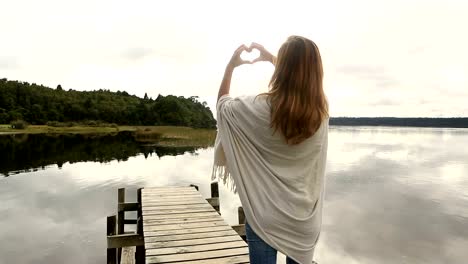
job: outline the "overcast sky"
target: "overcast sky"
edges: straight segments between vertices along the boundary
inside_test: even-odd
[[[216,96],[225,66],[236,47],[243,43],[259,42],[275,53],[288,36],[294,34],[305,36],[315,41],[321,50],[325,74],[325,87],[330,103],[332,116],[468,116],[468,36],[466,32],[468,23],[468,1],[458,0],[419,1],[399,0],[386,1],[374,0],[350,1],[231,1],[229,5],[222,1],[100,1],[0,0],[0,77],[55,87],[60,83],[64,89],[87,90],[101,89],[122,90],[142,97],[146,91],[153,98],[159,94],[168,95],[198,96],[214,110]],[[232,96],[265,92],[274,67],[264,62],[236,69],[231,90]]]

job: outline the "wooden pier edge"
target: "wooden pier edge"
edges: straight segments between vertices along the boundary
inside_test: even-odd
[[[116,221],[117,219],[115,215],[111,216],[108,216],[107,219],[107,237],[113,236],[116,235]],[[108,264],[112,264],[117,263],[117,249],[115,248],[109,248],[108,246],[107,251],[107,262]]]
[[[107,264],[125,264],[144,263],[144,242],[142,228],[138,221],[141,217],[141,206],[139,202],[133,203],[125,203],[125,188],[119,188],[118,191],[117,216],[115,215],[107,217]],[[125,232],[125,224],[137,224],[137,232]],[[137,219],[125,219],[125,212],[130,211],[137,211]],[[139,200],[141,202],[141,192],[139,188],[138,192]]]
[[[143,213],[142,192],[143,188],[137,189],[137,202],[125,203],[125,188],[119,188],[118,191],[117,215],[107,217],[107,264],[141,264],[148,260],[146,255],[144,232],[143,231]],[[220,215],[219,187],[217,182],[212,182],[210,186],[211,198],[207,198],[206,201]],[[245,230],[245,216],[242,207],[238,207],[238,216],[239,224],[231,227],[243,240],[246,241]],[[125,219],[125,211],[136,211],[137,215],[137,219]],[[125,224],[136,224],[136,232],[125,232]],[[239,257],[244,264],[245,258],[237,253],[232,256],[233,261]],[[149,260],[152,264],[155,256],[150,253]],[[192,184],[189,186],[194,188],[198,191],[200,187]],[[168,200],[163,194],[162,201]],[[213,258],[209,263],[215,263]],[[248,253],[241,253],[246,254],[248,263]],[[209,240],[213,240],[213,238],[206,237]],[[223,242],[234,244],[236,242]],[[216,226],[211,229],[216,230]],[[148,221],[157,221],[155,220],[145,220]],[[150,196],[152,191],[150,187]],[[145,195],[149,195],[147,191]]]
[[[206,199],[215,210],[220,214],[221,214],[220,210],[219,193],[219,186],[217,181],[211,183],[211,198]],[[245,215],[242,206],[238,208],[238,218],[239,224],[231,227],[242,237],[244,241],[246,241],[245,224]],[[194,185],[189,185],[192,186],[197,186],[195,187],[198,191],[198,186]]]

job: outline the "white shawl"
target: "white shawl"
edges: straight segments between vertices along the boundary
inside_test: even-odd
[[[291,146],[286,144],[280,132],[273,134],[273,130],[270,126],[270,107],[265,96],[245,96],[234,98],[224,94],[217,102],[217,116],[218,132],[215,144],[215,153],[212,179],[215,180],[217,176],[225,183],[230,184],[232,189],[238,193],[246,216],[246,220],[257,235],[271,246],[299,263],[306,264],[312,263],[315,246],[319,237],[321,226],[321,215],[324,190],[324,179],[328,139],[328,119],[324,121],[320,128],[314,135],[298,145]]]

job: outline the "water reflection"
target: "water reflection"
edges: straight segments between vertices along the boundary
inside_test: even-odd
[[[49,165],[57,165],[59,169],[66,163],[71,163],[91,161],[98,162],[108,162],[114,160],[125,161],[130,157],[135,156],[142,153],[146,158],[154,154],[160,157],[167,155],[180,155],[186,152],[195,153],[195,147],[159,147],[144,145],[136,141],[132,132],[120,132],[112,134],[63,134],[65,135],[22,134],[6,135],[0,136],[0,174],[6,176],[17,173],[42,169]]]
[[[192,183],[199,185],[203,195],[209,196],[209,178],[206,172],[211,170],[212,151],[208,149],[199,149],[196,153],[187,153],[177,156],[163,156],[151,155],[146,158],[142,153],[123,161],[114,160],[106,163],[90,162],[65,163],[60,170],[55,165],[35,172],[21,173],[13,177],[0,177],[0,236],[4,242],[0,247],[0,264],[19,263],[105,263],[105,217],[116,213],[116,202],[117,188],[126,187],[129,191],[127,195],[129,201],[134,200],[136,189],[143,186],[188,185]]]
[[[369,128],[333,127],[330,132],[329,158],[327,168],[327,188],[322,235],[316,251],[316,260],[320,263],[464,263],[468,257],[468,191],[468,148],[468,130],[397,128]],[[68,160],[61,157],[68,148],[59,148],[55,155],[43,156],[37,161],[30,154],[30,163],[20,161],[21,155],[10,158],[10,162],[1,162],[1,171],[24,170],[19,164],[34,164],[27,167],[46,166],[43,170],[20,173],[14,177],[0,177],[0,238],[5,242],[0,247],[0,263],[105,263],[105,216],[115,213],[117,188],[126,187],[131,191],[126,194],[131,199],[135,199],[133,191],[142,186],[157,186],[198,184],[204,197],[209,197],[209,186],[213,149],[178,150],[174,149],[153,149],[151,153],[142,146],[136,146],[122,138],[122,143],[114,142],[107,152],[99,152],[99,148],[107,147],[94,142],[85,152],[83,146],[71,147],[84,154],[69,155],[74,159]],[[230,225],[237,224],[237,208],[240,204],[238,198],[224,186],[220,186],[221,213]],[[44,149],[48,154],[55,151],[45,149],[62,145],[53,143]],[[62,160],[62,169],[58,168],[54,160]],[[26,153],[18,150],[27,146],[14,148],[16,153]],[[280,257],[280,263],[284,263],[284,257]]]
[[[317,251],[317,259],[324,263],[465,263],[468,253],[462,248],[468,248],[468,210],[466,209],[468,184],[468,149],[464,148],[468,143],[468,130],[400,128],[395,130],[388,128],[335,128],[330,134],[330,147],[327,180],[327,194],[324,209],[324,223],[322,236]]]

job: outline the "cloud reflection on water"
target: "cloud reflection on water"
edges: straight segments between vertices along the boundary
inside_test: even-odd
[[[316,252],[316,260],[320,263],[463,263],[468,257],[468,212],[466,208],[468,183],[468,150],[464,148],[468,143],[468,130],[376,128],[359,128],[333,127],[330,132],[329,160],[327,171],[327,190],[322,233]],[[125,161],[65,163],[60,170],[54,165],[40,171],[23,173],[0,179],[0,236],[4,242],[0,248],[0,263],[101,263],[105,261],[105,217],[116,212],[117,188],[127,187],[127,200],[134,200],[136,188],[144,186],[185,185],[198,184],[204,197],[210,197],[210,177],[213,153],[212,149],[203,149],[183,155],[158,157],[155,153],[147,158],[140,154]],[[240,204],[238,197],[221,184],[220,189],[221,213],[230,225],[237,224],[237,208]],[[280,256],[280,263],[284,263],[284,256]]]

